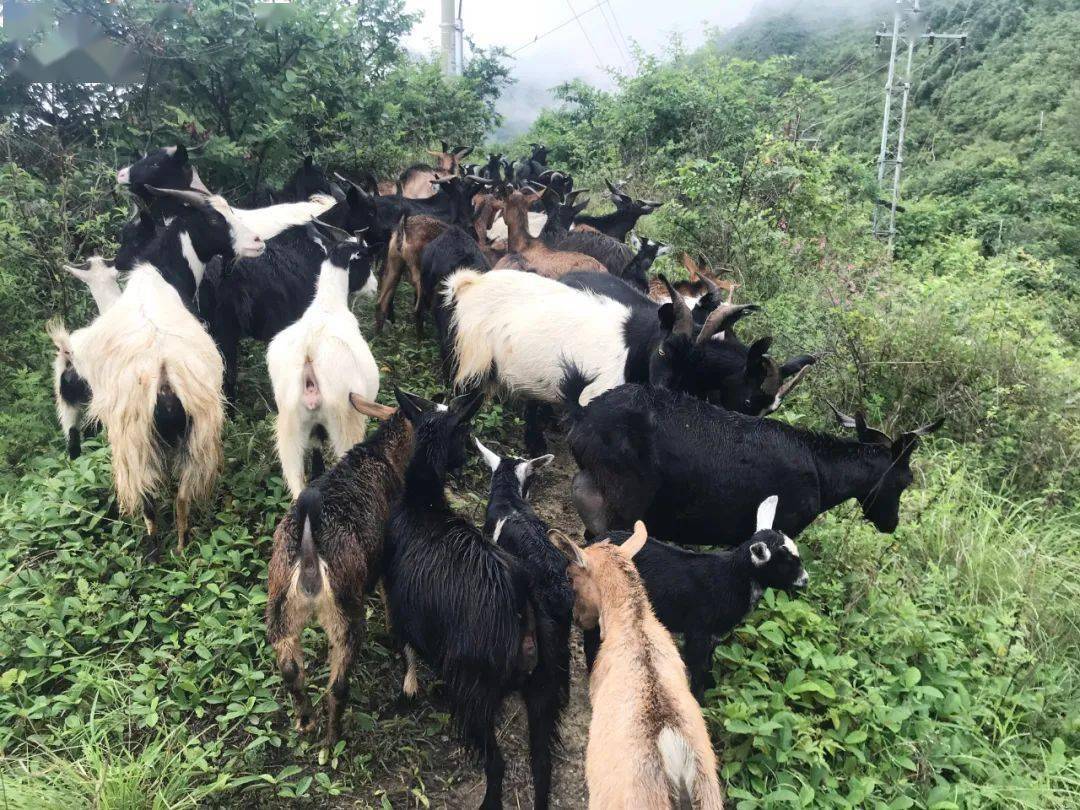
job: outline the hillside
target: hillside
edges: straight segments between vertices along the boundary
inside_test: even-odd
[[[916,56],[903,194],[908,213],[901,218],[900,256],[960,234],[976,238],[984,255],[1018,251],[1047,262],[1024,280],[1032,289],[1055,290],[1054,322],[1074,343],[1080,335],[1077,301],[1080,296],[1080,214],[1075,202],[1080,195],[1080,151],[1075,122],[1080,114],[1080,62],[1074,45],[1080,35],[1080,8],[1062,0],[991,1],[939,0],[921,4],[929,30],[969,32],[968,46],[962,50],[953,42],[919,49]],[[800,112],[800,135],[856,155],[870,166],[878,151],[888,41],[875,50],[872,33],[884,22],[891,29],[892,2],[810,4],[777,0],[761,4],[750,21],[714,39],[709,49],[743,58],[789,57],[794,69],[829,88],[824,103]]]

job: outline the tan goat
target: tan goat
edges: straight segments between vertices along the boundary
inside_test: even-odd
[[[409,216],[405,214],[394,231],[388,244],[387,255],[380,281],[375,317],[375,334],[381,332],[402,275],[407,269],[410,283],[414,286],[415,294],[414,314],[419,331],[420,319],[418,315],[422,291],[421,268],[421,258],[424,247],[450,227],[447,223],[430,216],[420,215]]]
[[[539,199],[540,194],[532,189],[513,190],[504,200],[503,216],[508,228],[508,253],[496,264],[494,269],[516,269],[535,273],[548,278],[557,279],[572,271],[607,272],[605,266],[591,256],[575,252],[553,249],[545,244],[542,239],[532,236],[528,229],[528,209],[533,202]]]
[[[598,810],[664,810],[690,808],[697,810],[722,810],[723,802],[717,774],[717,763],[700,709],[689,688],[686,670],[671,634],[657,621],[632,558],[648,540],[645,525],[638,521],[633,534],[621,547],[606,541],[582,549],[557,531],[550,537],[571,559],[568,570],[575,596],[574,621],[583,628],[600,627],[602,643],[589,680],[592,713],[586,757],[589,807]]]

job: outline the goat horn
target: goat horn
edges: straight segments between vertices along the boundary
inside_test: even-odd
[[[661,274],[660,278],[670,295],[674,314],[674,321],[671,332],[674,335],[683,335],[690,337],[693,326],[692,314],[681,295],[677,292],[666,277]]]
[[[910,432],[917,436],[923,436],[934,432],[942,427],[945,421],[945,417],[943,416],[930,423],[921,426]]]
[[[173,197],[195,207],[205,207],[208,203],[209,194],[188,189],[165,189],[147,185],[146,189],[156,196],[168,196]]]
[[[316,217],[311,220],[315,226],[323,231],[326,236],[331,237],[336,241],[345,241],[353,238],[347,231],[325,222]]]
[[[777,392],[777,395],[781,400],[789,394],[808,372],[811,367],[809,364],[801,368],[793,375],[788,378],[780,387]]]
[[[830,400],[826,399],[827,403],[832,410],[840,426],[845,428],[854,429],[856,426],[856,420],[852,417],[841,412]]]
[[[364,398],[358,394],[354,393],[349,393],[349,399],[350,403],[355,410],[367,416],[381,420],[385,420],[390,418],[397,413],[398,408],[393,408]]]
[[[746,315],[760,310],[760,306],[756,304],[746,304],[740,305],[722,304],[712,311],[703,325],[696,340],[697,345],[702,344],[716,334],[729,329],[741,318]]]
[[[192,166],[192,178],[190,182],[190,188],[197,191],[210,195],[211,193],[200,178],[196,169]]]

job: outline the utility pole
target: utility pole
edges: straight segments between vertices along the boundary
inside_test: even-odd
[[[441,0],[442,17],[441,22],[441,59],[443,74],[449,76],[462,76],[464,58],[463,53],[463,28],[461,16],[461,0],[457,6],[457,11],[455,15],[455,0]]]
[[[917,42],[925,41],[932,50],[936,39],[959,40],[961,49],[966,45],[967,33],[945,34],[918,30],[921,24],[919,0],[896,0],[892,30],[880,29],[875,33],[875,45],[880,46],[882,39],[890,39],[890,52],[886,82],[880,146],[877,169],[878,192],[875,201],[872,229],[874,235],[887,240],[891,258],[896,232],[896,217],[900,195],[908,108],[912,87],[912,69]],[[901,76],[897,76],[897,59],[901,44],[905,46],[906,52]]]

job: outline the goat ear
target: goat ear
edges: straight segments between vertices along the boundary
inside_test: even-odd
[[[906,432],[893,442],[891,448],[894,459],[901,460],[908,459],[920,443],[920,437],[927,435],[936,431],[944,424],[944,417],[940,417],[933,422],[919,427],[912,431]]]
[[[548,538],[552,545],[568,558],[568,562],[576,565],[584,569],[588,569],[588,562],[580,547],[569,537],[557,529],[549,529],[548,534]]]
[[[621,546],[617,546],[619,552],[631,560],[644,546],[648,538],[648,533],[645,524],[640,520],[635,522],[633,534]]]
[[[330,195],[334,198],[335,202],[339,203],[346,200],[346,194],[342,190],[338,184],[331,182],[329,184]]]
[[[778,504],[778,495],[772,495],[763,500],[759,506],[757,511],[755,531],[759,531],[772,529]]]
[[[177,144],[174,148],[171,154],[171,157],[173,161],[181,165],[187,163],[188,159],[188,153],[186,147],[182,144]]]
[[[750,549],[751,561],[756,568],[767,564],[771,558],[771,551],[766,543],[761,541],[758,541],[751,544]]]
[[[303,163],[304,168],[308,169],[312,168],[313,164],[313,155],[305,155]]]
[[[661,327],[664,332],[670,332],[674,326],[675,320],[675,313],[673,304],[669,302],[661,305],[657,312]]]
[[[857,436],[861,444],[877,445],[888,447],[894,447],[894,442],[884,433],[867,425],[864,412],[858,411],[855,417],[855,427]]]
[[[643,244],[642,240],[638,238],[636,232],[631,232],[629,239],[629,245],[635,253],[639,252],[641,249]]]
[[[748,373],[753,373],[760,369],[772,343],[772,337],[763,337],[754,342],[750,347],[747,354],[746,367]]]
[[[462,395],[453,399],[450,404],[449,410],[457,419],[459,423],[467,423],[473,418],[485,401],[486,393],[482,387],[478,387],[473,391]]]
[[[410,393],[395,389],[395,396],[403,413],[409,421],[415,423],[422,413],[435,409],[434,403]]]
[[[554,460],[554,454],[546,454],[532,459],[527,462],[527,471],[530,476],[547,466]]]
[[[473,439],[482,457],[492,471],[496,471],[501,462],[501,457],[492,451],[483,444],[480,439],[474,436]]]
[[[352,407],[363,415],[381,420],[386,420],[392,417],[398,410],[367,399],[355,393],[349,393],[349,400]]]

